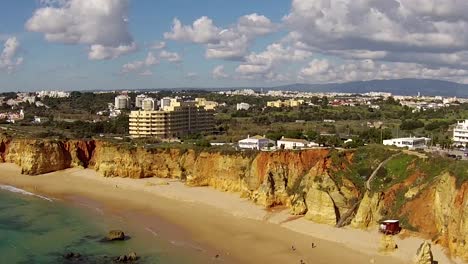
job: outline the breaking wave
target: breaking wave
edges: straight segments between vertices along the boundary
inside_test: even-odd
[[[8,185],[0,185],[0,190],[8,191],[10,192],[17,193],[25,195],[37,197],[50,202],[54,202],[53,201],[52,199],[45,196],[40,195],[29,192],[25,190]]]

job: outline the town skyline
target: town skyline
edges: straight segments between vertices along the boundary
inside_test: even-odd
[[[84,0],[33,0],[20,2],[8,0],[0,12],[0,91],[67,90],[88,90],[193,87],[271,87],[293,83],[336,83],[382,79],[416,78],[445,80],[460,83],[468,83],[468,40],[465,36],[468,29],[468,17],[460,10],[466,10],[468,4],[457,1],[363,1],[359,2],[330,0],[326,1],[282,0],[271,3],[267,0],[226,2],[203,0],[196,6],[185,0],[166,2],[123,0],[99,0],[91,2]]]

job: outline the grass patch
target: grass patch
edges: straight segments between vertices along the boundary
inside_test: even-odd
[[[407,179],[412,171],[409,167],[413,164],[417,157],[410,155],[405,154],[401,154],[396,156],[391,159],[381,168],[376,176],[371,183],[371,190],[376,191],[381,191],[386,189],[395,184],[402,182]]]
[[[368,145],[355,150],[353,158],[351,162],[348,162],[344,157],[344,153],[340,156],[336,157],[332,152],[331,157],[335,170],[332,175],[336,182],[342,182],[342,178],[344,177],[352,181],[354,185],[362,191],[365,189],[365,183],[372,173],[378,166],[383,161],[392,155],[393,151],[388,148],[381,145]],[[341,163],[345,163],[345,169],[341,169]]]

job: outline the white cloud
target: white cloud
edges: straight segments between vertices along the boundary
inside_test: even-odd
[[[140,60],[131,62],[123,65],[121,71],[123,73],[127,73],[139,71],[144,68],[145,68],[158,64],[159,62],[152,52],[149,52],[144,60]],[[147,68],[146,70],[141,73],[146,73],[150,71]],[[148,74],[144,74],[142,75],[146,75]]]
[[[277,30],[279,28],[266,17],[255,13],[238,18],[237,24],[231,26],[223,29],[215,25],[212,19],[205,16],[196,20],[190,25],[183,25],[179,19],[174,19],[172,31],[164,33],[164,38],[172,40],[189,42],[197,44],[201,44],[205,46],[206,50],[205,56],[209,59],[240,60],[248,54],[250,45],[257,36],[269,34]]]
[[[160,50],[166,48],[166,42],[162,41],[158,41],[160,42],[155,42],[151,47],[151,49],[156,50]]]
[[[258,15],[256,12],[252,14],[243,16],[239,18],[237,26],[238,31],[247,35],[265,35],[276,31],[278,27],[273,23],[266,17],[262,15]]]
[[[229,78],[229,75],[225,72],[224,65],[217,65],[212,71],[212,77],[215,79],[222,79]]]
[[[324,59],[320,60],[319,59],[315,59],[309,63],[308,67],[302,69],[300,74],[303,76],[315,76],[321,74],[325,72],[329,69],[330,66],[328,60]]]
[[[128,20],[127,16],[129,8],[129,0],[95,0],[91,1],[81,0],[47,0],[42,2],[43,6],[35,11],[33,15],[25,24],[26,29],[33,32],[43,33],[47,41],[68,44],[83,44],[90,45],[90,54],[87,56],[91,59],[111,59],[128,53],[136,50],[136,46],[128,29]]]
[[[153,72],[149,70],[146,70],[138,74],[141,76],[152,76],[153,74]]]
[[[11,37],[7,39],[6,38],[3,49],[0,55],[0,70],[6,70],[7,73],[11,73],[19,66],[23,63],[23,58],[17,56],[20,47],[20,43],[17,39],[16,37]]]
[[[194,21],[192,25],[183,25],[179,19],[175,18],[173,24],[172,31],[164,33],[164,37],[167,39],[179,41],[184,41],[202,44],[211,43],[215,43],[219,41],[218,34],[222,30],[216,27],[211,19],[205,16],[204,16]]]
[[[132,43],[129,45],[122,45],[115,47],[105,46],[96,44],[90,46],[90,50],[88,54],[88,58],[91,60],[99,60],[114,59],[126,54],[132,53],[138,49],[136,43]]]
[[[411,53],[415,54],[424,53],[454,53],[468,50],[468,15],[465,11],[468,7],[468,1],[448,0],[330,0],[325,1],[293,0],[290,14],[283,19],[285,23],[297,40],[312,49],[327,54],[336,55],[344,58],[394,60],[398,57],[398,53]]]
[[[237,60],[242,60],[244,56],[248,53],[248,49],[250,45],[250,41],[248,37],[244,35],[238,35],[238,33],[226,30],[220,34],[222,38],[219,43],[215,44],[207,44],[206,49],[205,57],[209,59],[214,59]]]
[[[178,63],[182,62],[182,58],[179,54],[175,52],[171,52],[164,50],[160,52],[159,56],[160,58],[168,61],[174,63]]]
[[[316,83],[333,82],[344,82],[362,80],[384,79],[417,78],[442,79],[463,82],[468,74],[468,70],[464,70],[445,67],[433,68],[429,68],[421,64],[413,63],[386,63],[376,62],[372,60],[348,61],[341,63],[333,63],[325,59],[314,59],[309,65],[303,68],[300,72],[299,77],[303,80]]]
[[[236,72],[242,75],[261,75],[267,79],[271,79],[274,75],[273,71],[277,68],[283,64],[287,62],[300,62],[306,60],[312,56],[312,52],[305,50],[298,49],[290,46],[285,47],[280,43],[273,43],[267,47],[265,51],[258,53],[252,53],[245,58],[245,62],[241,64],[236,68]]]

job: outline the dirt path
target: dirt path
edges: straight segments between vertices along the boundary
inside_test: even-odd
[[[371,190],[370,185],[370,184],[375,176],[376,176],[378,172],[381,168],[383,166],[389,161],[395,157],[403,153],[401,152],[394,154],[379,164],[378,166],[373,172],[369,178],[366,182],[366,188],[369,192]]]

